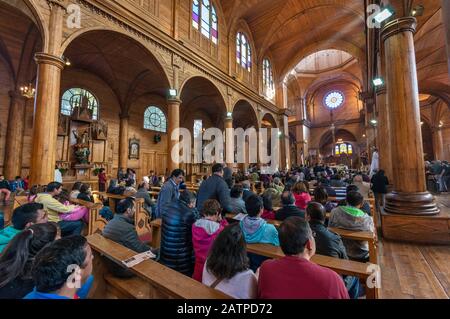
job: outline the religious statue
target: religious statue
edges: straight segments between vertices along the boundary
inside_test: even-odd
[[[89,154],[90,156],[89,143],[89,134],[87,130],[84,131],[81,135],[75,130],[73,130],[74,137],[77,139],[77,143],[74,146],[75,151],[75,155],[77,159],[78,164],[88,164]]]

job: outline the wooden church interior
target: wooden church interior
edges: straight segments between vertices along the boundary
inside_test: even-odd
[[[170,157],[174,142],[169,133],[180,126],[193,132],[211,128],[279,128],[281,132],[280,171],[306,164],[345,165],[354,170],[371,163],[373,147],[379,148],[380,165],[391,183],[384,212],[378,216],[378,234],[353,234],[354,238],[370,242],[372,263],[381,267],[381,288],[367,289],[366,298],[450,298],[450,193],[430,193],[426,162],[450,160],[450,1],[441,0],[135,0],[0,0],[0,171],[7,180],[29,176],[30,185],[46,185],[54,180],[55,166],[62,172],[64,188],[70,189],[77,180],[88,184],[98,191],[98,170],[104,168],[109,180],[117,175],[119,168],[134,169],[139,182],[152,171],[161,177],[176,168],[185,169],[187,182],[211,173],[211,164],[176,164]],[[138,276],[129,282],[102,275],[105,265],[101,257],[94,259],[98,297],[133,298],[223,298],[227,296],[149,260],[132,270]],[[95,230],[103,221],[95,218],[102,206],[90,204],[90,244],[95,253],[117,261],[131,257],[133,253],[118,244],[105,241]],[[379,28],[368,28],[366,7],[373,4],[393,7],[395,16]],[[315,262],[342,275],[353,275],[366,280],[368,275],[365,265],[336,263],[332,260],[316,258]],[[161,225],[140,214],[138,209],[136,220],[139,236],[151,232],[152,244],[157,246]],[[248,245],[248,251],[273,258],[280,257],[280,250]],[[79,9],[81,25],[77,26],[72,10],[74,3]],[[252,165],[247,160],[244,164],[231,164],[234,169],[246,170]],[[16,203],[1,208],[7,218]],[[208,22],[201,11],[208,7]],[[374,85],[375,78],[382,78],[382,85]]]

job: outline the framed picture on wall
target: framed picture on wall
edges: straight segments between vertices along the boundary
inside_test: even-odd
[[[129,159],[131,160],[136,159],[134,160],[139,160],[140,156],[140,140],[135,138],[129,140]]]

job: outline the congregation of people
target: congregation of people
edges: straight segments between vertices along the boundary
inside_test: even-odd
[[[261,175],[255,166],[246,172],[232,170],[221,164],[212,166],[211,175],[201,180],[196,194],[186,189],[185,172],[178,168],[166,178],[158,177],[153,171],[138,184],[135,171],[119,169],[116,179],[111,179],[106,189],[107,178],[103,169],[99,173],[99,189],[111,194],[125,195],[126,199],[118,201],[113,214],[104,202],[108,222],[102,232],[104,237],[138,253],[151,250],[157,257],[158,262],[181,273],[235,298],[249,299],[258,298],[285,298],[338,299],[359,298],[365,295],[362,284],[357,277],[340,276],[331,270],[315,264],[310,260],[316,254],[363,262],[370,260],[367,242],[344,239],[328,228],[333,227],[356,231],[375,231],[372,216],[377,212],[368,205],[368,198],[373,195],[381,206],[389,183],[382,170],[371,177],[366,174],[344,170],[339,171],[322,165],[297,167],[271,175]],[[0,298],[34,298],[38,299],[87,298],[92,282],[92,253],[82,233],[89,222],[89,211],[85,206],[72,204],[74,199],[94,203],[93,191],[89,184],[76,182],[70,191],[65,191],[61,182],[52,182],[43,189],[20,184],[30,202],[15,209],[9,226],[0,231]],[[152,247],[138,236],[134,223],[136,211],[136,198],[144,198],[144,209],[152,220],[161,219],[161,247]],[[247,252],[246,244],[266,244],[280,247],[286,257],[274,260]],[[76,264],[82,269],[82,289],[70,289],[64,284],[68,279],[67,266]],[[128,270],[111,263],[111,272],[118,277],[134,276]],[[161,187],[156,201],[149,194],[150,188]],[[48,278],[42,278],[51,266],[54,273]],[[255,192],[254,183],[260,184],[262,192]],[[280,221],[278,229],[269,221]],[[330,200],[340,196],[339,202]],[[241,216],[233,220],[230,216]]]

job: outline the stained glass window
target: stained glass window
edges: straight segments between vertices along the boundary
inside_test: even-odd
[[[237,62],[240,66],[249,71],[251,71],[252,62],[252,55],[250,43],[248,42],[247,38],[243,33],[239,32],[237,35],[236,46],[236,52]]]
[[[98,120],[98,111],[99,106],[98,101],[94,95],[90,92],[84,89],[80,88],[71,88],[64,93],[62,97],[61,113],[68,116],[71,116],[74,108],[79,107],[87,106],[92,112],[92,119]]]
[[[265,92],[266,97],[270,98],[271,99],[273,98],[275,94],[274,87],[273,73],[272,66],[270,60],[266,58],[263,62],[263,85]]]
[[[214,44],[218,44],[218,20],[215,7],[212,5],[210,0],[193,0],[192,9],[192,24],[195,29],[199,30],[203,35],[211,40]]]
[[[144,129],[156,131],[164,133],[168,132],[167,131],[167,120],[165,114],[158,108],[154,106],[150,106],[152,107],[148,107],[144,114]]]
[[[347,155],[352,155],[353,153],[353,148],[351,144],[345,143],[337,143],[339,144],[335,145],[335,155],[339,156],[340,155],[346,154]]]
[[[203,124],[202,120],[195,120],[194,122],[194,126],[193,130],[194,134],[194,138],[195,138],[199,137],[202,132],[203,128]]]
[[[343,105],[345,98],[343,93],[338,91],[332,91],[325,96],[324,101],[325,106],[331,109],[335,109]]]

